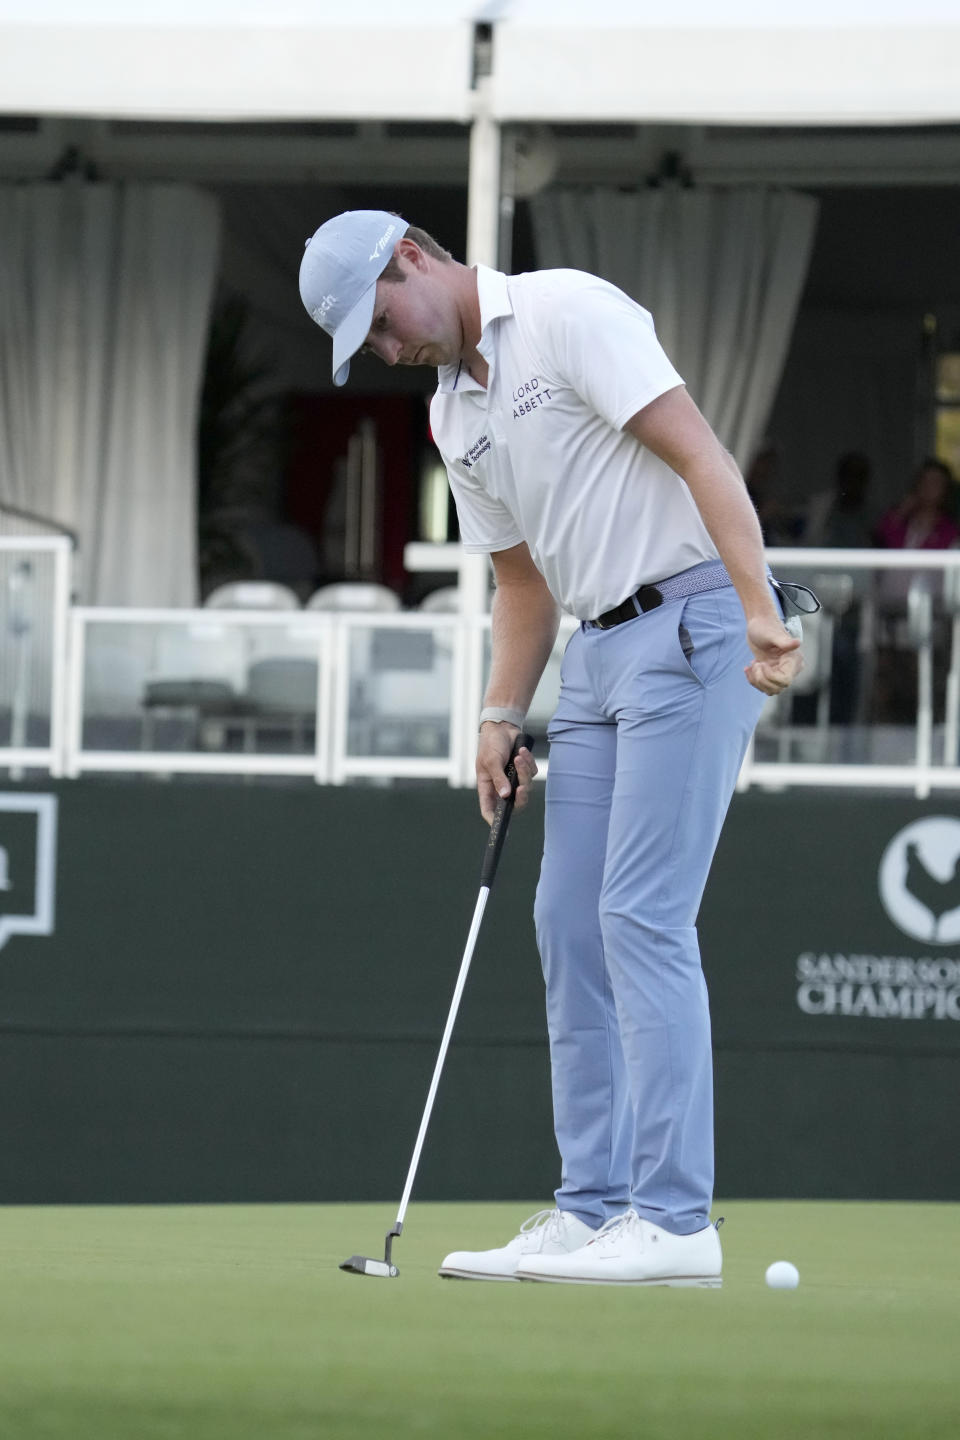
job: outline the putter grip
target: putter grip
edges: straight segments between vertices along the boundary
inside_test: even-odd
[[[481,887],[492,887],[513,808],[518,784],[518,778],[514,762],[515,756],[521,748],[533,749],[533,737],[521,732],[515,739],[505,773],[511,787],[510,796],[499,798],[491,825],[484,856],[481,874]]]

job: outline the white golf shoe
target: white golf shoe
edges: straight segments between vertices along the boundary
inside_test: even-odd
[[[519,1279],[563,1283],[721,1287],[722,1254],[717,1228],[712,1225],[690,1235],[675,1235],[641,1218],[631,1209],[609,1221],[584,1244],[569,1254],[543,1252],[522,1255],[517,1272]]]
[[[569,1212],[543,1209],[524,1222],[519,1233],[504,1247],[477,1252],[457,1251],[447,1255],[437,1273],[444,1278],[501,1281],[516,1281],[518,1264],[539,1256],[563,1256],[583,1245],[598,1233]]]

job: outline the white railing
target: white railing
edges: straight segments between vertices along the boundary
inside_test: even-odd
[[[325,784],[423,778],[472,787],[478,704],[489,663],[488,613],[176,610],[70,607],[71,543],[59,537],[0,537],[0,766],[17,775],[30,768],[71,776],[92,772],[191,773],[304,776]],[[770,567],[779,578],[803,580],[821,593],[823,611],[806,625],[809,667],[793,690],[768,704],[740,776],[740,788],[804,786],[897,787],[925,797],[933,789],[960,791],[960,552],[891,552],[790,549],[769,552]],[[867,712],[863,697],[872,692],[872,669],[884,634],[917,658],[911,723],[883,725]],[[838,681],[834,643],[842,633],[854,646],[861,696],[859,707],[840,724],[830,718]],[[577,623],[567,617],[531,710],[530,727],[542,737],[558,690],[561,649]],[[900,575],[901,610],[887,608],[884,597]],[[542,742],[537,755],[545,773],[547,746]]]
[[[71,591],[73,541],[65,535],[31,535],[0,536],[0,727],[0,764],[17,777],[25,769],[44,769],[54,776],[62,775],[65,749],[65,701],[67,678],[67,621]]]
[[[326,614],[294,612],[73,607],[70,616],[70,671],[66,705],[64,774],[73,778],[84,772],[115,772],[304,775],[326,784],[331,779],[329,718],[335,707],[332,623]],[[295,705],[278,685],[274,703],[244,703],[244,681],[258,654],[275,659],[300,661],[312,666],[313,686],[308,697],[299,686]],[[272,727],[293,733],[296,727],[313,729],[313,747],[297,753],[265,753],[250,750],[258,728]],[[177,725],[187,742],[168,750],[157,744],[159,728]],[[239,737],[243,748],[235,752],[228,747],[231,738]],[[116,744],[118,728],[128,744]]]
[[[857,763],[842,759],[795,760],[781,755],[775,762],[756,759],[765,736],[762,720],[743,766],[738,787],[784,788],[788,785],[908,789],[923,799],[934,789],[960,789],[958,742],[960,735],[960,552],[794,548],[770,549],[767,560],[777,578],[803,580],[822,592],[823,610],[813,620],[804,622],[808,645],[813,651],[811,671],[818,694],[816,725],[802,738],[782,718],[810,680],[802,677],[796,688],[766,707],[792,742],[826,751],[833,736],[829,719],[834,657],[833,642],[837,625],[856,607],[860,709],[853,721],[863,741],[882,738],[882,727],[873,724],[863,708],[870,697],[881,626],[885,624],[903,654],[916,653],[917,672],[912,754],[897,763]],[[934,653],[937,628],[948,631],[945,715],[937,761],[934,743]],[[900,601],[889,607],[884,595],[893,577],[903,577],[892,588]]]
[[[76,532],[61,522],[52,517],[46,516],[0,501],[0,537],[38,537],[58,536],[68,539],[75,550],[78,540]]]
[[[472,785],[477,709],[469,703],[468,672],[488,665],[490,617],[402,612],[148,610],[75,607],[70,614],[71,660],[66,709],[64,773],[123,772],[303,775],[333,785],[359,779],[440,779],[452,786]],[[543,732],[555,697],[562,646],[576,622],[567,620],[530,716]],[[271,691],[253,686],[258,671],[273,667]],[[171,728],[178,734],[176,748],[169,743]]]

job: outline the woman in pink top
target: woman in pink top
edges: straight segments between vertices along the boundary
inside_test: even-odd
[[[935,573],[901,569],[881,571],[878,576],[879,626],[873,708],[873,719],[898,724],[915,724],[917,701],[916,654],[907,619],[909,590],[918,583],[933,591],[935,608],[940,594],[940,579]],[[901,502],[883,514],[874,531],[874,545],[883,548],[912,549],[947,549],[960,542],[960,526],[954,516],[955,501],[954,478],[948,464],[930,457],[921,464],[911,490]],[[935,709],[942,714],[944,661],[942,625],[934,626],[935,661]]]
[[[949,466],[940,460],[929,458],[921,465],[911,490],[899,504],[886,512],[878,522],[874,536],[875,544],[882,548],[915,548],[922,549],[948,548],[960,538],[960,527],[954,517],[954,478]]]

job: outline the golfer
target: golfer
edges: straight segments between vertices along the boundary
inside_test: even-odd
[[[355,211],[332,218],[307,242],[299,288],[309,314],[332,337],[334,381],[346,382],[351,357],[363,347],[387,363],[438,368],[430,425],[447,467],[465,550],[490,555],[496,578],[491,673],[479,722],[477,773],[481,809],[488,820],[507,786],[504,767],[556,638],[561,608],[581,621],[565,652],[558,705],[551,723],[544,852],[534,916],[546,987],[555,1129],[563,1169],[554,1207],[531,1218],[505,1247],[447,1255],[440,1275],[477,1279],[720,1285],[722,1249],[712,1223],[713,1110],[710,1018],[694,923],[720,830],[764,697],[783,692],[801,667],[800,640],[786,630],[765,564],[759,525],[736,465],[707,424],[660,345],[649,313],[602,278],[569,269],[510,276],[458,263],[427,234],[386,211]],[[518,754],[518,805],[525,802],[536,766],[525,748]]]

